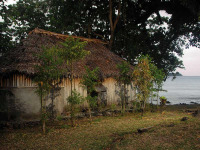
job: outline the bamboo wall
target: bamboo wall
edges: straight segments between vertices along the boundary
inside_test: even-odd
[[[13,75],[5,76],[0,76],[0,87],[3,88],[18,87],[35,87],[37,86],[36,83],[34,83],[31,79],[31,77],[24,74],[11,74]],[[64,78],[60,86],[63,87],[64,85]]]
[[[10,87],[8,88],[13,87],[34,87],[36,86],[35,83],[33,83],[30,77],[23,74],[11,74],[13,75],[5,76],[1,76],[0,79],[0,87],[7,88],[5,87]]]
[[[23,114],[39,114],[40,112],[40,102],[39,97],[35,92],[36,88],[36,84],[32,82],[31,78],[28,76],[17,74],[7,77],[0,77],[0,89],[9,89],[14,94],[15,98],[15,103],[18,103],[23,112],[26,112]],[[54,101],[55,108],[56,108],[59,114],[60,114],[64,111],[64,107],[68,105],[67,102],[67,97],[69,97],[71,93],[70,79],[63,79],[62,83],[61,84],[61,89],[59,93],[59,96],[56,97]],[[116,91],[119,90],[119,89],[116,83],[116,80],[112,78],[106,78],[102,84],[105,86],[106,90],[106,97],[107,103],[108,105],[113,104],[117,104],[120,102],[120,98]],[[82,87],[84,86],[80,85],[81,78],[76,78],[73,82],[73,91],[74,89],[78,92],[84,97],[88,96],[87,95],[87,90]],[[129,100],[133,100],[135,94],[131,86],[129,86],[128,89]],[[51,103],[51,102],[50,98],[47,103],[47,105]],[[87,104],[85,101],[84,105],[87,106]]]
[[[106,78],[102,84],[106,87],[107,91],[107,103],[110,104],[115,104],[120,102],[120,98],[118,93],[119,91],[119,86],[117,85],[117,81],[113,78],[107,78],[107,80]],[[135,97],[135,90],[134,92],[133,87],[134,86],[130,85],[126,88],[128,89],[128,94],[127,94],[129,98],[128,97],[129,102],[130,100],[134,100],[135,99],[134,95]]]

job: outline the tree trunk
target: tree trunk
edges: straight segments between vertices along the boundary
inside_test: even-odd
[[[46,134],[46,122],[44,118],[43,121],[42,125],[43,133],[44,134]]]
[[[113,24],[113,15],[112,17],[113,11],[112,4],[112,0],[109,0],[109,14],[110,28],[111,32],[110,39],[109,48],[111,51],[114,41],[114,35],[117,23],[118,23],[120,17],[121,7],[121,1],[119,1],[118,12],[118,14],[115,21],[114,22]]]
[[[73,68],[73,65],[71,61],[71,80],[70,78],[71,86],[71,97],[73,93],[72,94],[73,86],[73,70],[72,72]]]
[[[109,49],[111,50],[113,45],[114,39],[114,31],[115,30],[111,29],[111,33],[109,45]]]
[[[55,96],[54,93],[55,95],[54,90],[55,88],[53,86],[52,93],[52,99],[50,100],[52,100],[51,104],[52,102],[51,106],[52,104],[51,109],[51,120],[54,120],[54,100]]]
[[[71,76],[70,80],[71,86],[71,97],[73,93],[73,65],[71,60],[70,64],[71,62]],[[75,126],[74,121],[74,111],[72,103],[71,106],[71,126],[74,127]]]
[[[126,98],[126,86],[125,83],[123,89],[124,87],[123,91],[123,95],[122,106],[122,114],[126,113],[125,112],[125,108]]]
[[[89,118],[91,122],[91,116],[92,118],[91,112],[90,101],[88,99],[88,108]],[[88,94],[91,96],[91,93]]]
[[[91,38],[92,29],[92,25],[90,24],[88,24],[88,38]]]
[[[141,112],[142,110],[141,115],[142,117],[144,114],[145,105],[145,101],[142,101],[142,107]]]
[[[151,92],[151,106],[153,103],[153,92]]]
[[[157,110],[158,108],[158,91],[157,93]]]
[[[42,114],[43,101],[42,98],[43,100],[43,90],[41,86],[42,85],[39,85],[41,89],[40,93],[41,92],[40,98],[41,108],[40,112],[41,110],[41,116]]]
[[[71,121],[71,126],[74,127],[75,126],[74,119],[74,113],[73,104],[71,104],[71,119],[70,117]]]
[[[43,94],[42,83],[41,81],[40,85],[37,86],[40,86],[41,89],[40,90],[41,93],[40,94],[41,110],[41,115],[42,129],[44,135],[46,132],[46,125],[45,121],[46,107],[46,103],[44,99],[43,98]]]
[[[42,98],[42,126],[43,134],[46,134],[46,100]],[[48,96],[45,98],[48,99]],[[48,94],[47,93],[47,95],[48,95]]]
[[[91,121],[91,110],[90,105],[88,109],[89,113],[89,117]]]

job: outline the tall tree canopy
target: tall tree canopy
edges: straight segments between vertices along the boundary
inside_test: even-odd
[[[5,20],[0,25],[4,27],[1,31],[1,36],[7,36],[2,39],[10,40],[11,36],[16,36],[15,40],[19,41],[25,37],[29,31],[37,27],[55,32],[67,34],[72,34],[80,36],[84,36],[90,38],[98,38],[108,42],[108,47],[117,54],[131,62],[134,63],[136,56],[150,54],[158,68],[163,68],[166,74],[169,72],[173,72],[178,67],[183,67],[183,65],[176,55],[182,56],[184,47],[195,46],[200,47],[200,0],[108,0],[104,1],[98,0],[93,1],[89,0],[19,0],[16,4],[7,6],[6,7],[2,0],[1,17]],[[164,12],[172,17],[167,17],[162,15],[163,11]],[[6,44],[0,50],[4,51]],[[9,41],[6,45],[10,45]]]

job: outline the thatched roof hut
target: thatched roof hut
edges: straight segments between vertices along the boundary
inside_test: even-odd
[[[22,44],[20,45],[15,49],[10,52],[5,56],[1,59],[0,74],[15,73],[17,72],[20,73],[31,75],[35,74],[34,65],[38,63],[37,59],[35,58],[33,54],[38,52],[43,48],[41,47],[47,46],[49,47],[58,44],[63,41],[67,38],[71,37],[74,38],[79,39],[82,41],[87,41],[88,44],[86,45],[85,49],[91,52],[85,59],[79,61],[74,63],[74,72],[75,76],[79,77],[83,74],[85,70],[85,66],[90,67],[88,68],[93,69],[97,66],[100,70],[101,75],[105,78],[116,76],[119,74],[118,70],[116,67],[117,64],[124,60],[120,57],[110,51],[103,45],[107,44],[97,39],[90,39],[81,37],[65,35],[59,34],[52,32],[36,28],[32,31],[29,34],[27,38],[23,40]]]
[[[32,82],[32,78],[36,73],[33,67],[40,62],[37,59],[34,54],[40,52],[44,46],[49,47],[56,45],[63,41],[70,36],[66,35],[59,34],[47,31],[40,29],[35,29],[30,32],[27,38],[23,40],[21,44],[11,51],[2,57],[0,57],[1,64],[0,65],[0,90],[9,90],[14,96],[9,96],[5,94],[1,100],[7,104],[12,102],[14,106],[9,112],[13,112],[14,116],[19,112],[24,112],[19,115],[22,119],[26,119],[37,118],[40,113],[40,107],[41,107],[39,98],[35,91],[37,85]],[[75,89],[83,96],[87,96],[87,90],[80,85],[81,77],[85,72],[85,66],[91,69],[98,67],[100,74],[102,78],[102,84],[95,88],[97,93],[98,91],[98,96],[103,103],[108,104],[117,103],[119,99],[119,95],[116,94],[118,89],[116,82],[115,77],[119,75],[119,71],[116,66],[124,60],[106,48],[105,43],[99,40],[95,39],[89,39],[75,36],[71,36],[73,38],[79,39],[82,41],[88,41],[85,50],[90,51],[90,54],[80,61],[74,62],[73,66],[74,70],[73,72],[76,77],[73,84],[73,89]],[[64,77],[60,86],[59,96],[57,96],[54,102],[56,109],[60,114],[64,112],[64,107],[68,105],[66,100],[70,95],[71,91],[69,79]],[[129,101],[134,97],[134,93],[131,90],[131,86],[129,86]],[[7,108],[4,110],[8,110]],[[1,117],[1,111],[0,114]]]

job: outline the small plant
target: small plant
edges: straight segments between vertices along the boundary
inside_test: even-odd
[[[85,49],[86,44],[87,46],[87,42],[83,42],[79,40],[81,39],[77,39],[70,37],[65,40],[65,42],[59,43],[63,46],[62,47],[60,50],[60,54],[62,59],[64,59],[67,65],[65,69],[65,73],[68,74],[69,74],[70,85],[71,91],[70,95],[67,99],[67,100],[70,104],[71,120],[72,126],[74,126],[74,114],[77,107],[75,106],[83,102],[83,97],[81,97],[79,93],[74,90],[73,90],[74,72],[74,67],[76,67],[72,64],[76,61],[78,61],[82,59],[87,55],[91,53]],[[75,90],[75,85],[74,88]]]
[[[79,93],[75,90],[73,90],[72,93],[72,95],[67,98],[67,102],[68,101],[70,105],[70,109],[71,121],[71,125],[74,126],[75,125],[74,122],[75,112],[77,109],[77,105],[78,105],[84,102],[84,98],[79,94],[81,93]]]
[[[151,60],[149,56],[148,55],[146,56],[142,56],[137,59],[138,64],[136,65],[134,70],[133,73],[134,83],[136,90],[136,94],[137,98],[140,102],[141,114],[142,117],[143,115],[148,98],[149,99],[151,92],[152,86],[153,88],[153,84],[152,82],[154,78],[151,71],[150,66]]]
[[[119,85],[120,90],[119,94],[121,102],[121,109],[122,115],[124,115],[126,106],[126,102],[128,101],[128,85],[130,85],[132,81],[131,71],[130,66],[130,64],[124,61],[117,65],[117,69],[118,69],[120,74],[119,75],[116,79],[117,81],[118,87]]]
[[[161,96],[160,99],[161,113],[162,113],[166,104],[167,100],[167,98],[163,96]]]
[[[83,77],[81,81],[81,83],[86,90],[87,88],[87,94],[88,96],[86,98],[88,104],[88,108],[90,120],[91,120],[91,109],[96,107],[97,105],[97,100],[98,94],[96,93],[95,86],[99,84],[99,79],[98,72],[99,74],[99,69],[98,67],[92,70],[90,70],[90,69],[86,67],[85,69],[86,73],[83,76]]]
[[[132,106],[134,111],[139,112],[140,110],[140,102],[133,100],[132,102]]]
[[[111,109],[113,112],[116,108],[116,104],[111,104]]]
[[[62,121],[63,119],[63,117],[62,116],[58,116],[55,118],[59,121]]]
[[[112,115],[113,117],[114,115],[114,111],[115,111],[117,106],[115,105],[117,104],[111,104],[110,109],[111,107]]]
[[[54,106],[53,102],[55,98],[55,92],[58,88],[62,80],[61,81],[65,69],[62,68],[62,63],[63,65],[64,61],[60,55],[59,48],[56,46],[54,46],[50,48],[44,47],[40,53],[34,54],[40,64],[38,64],[34,65],[34,69],[36,73],[36,74],[33,79],[33,83],[34,81],[37,85],[36,91],[35,91],[40,98],[41,108],[41,114],[42,128],[44,135],[46,131],[46,121],[48,116],[47,115],[46,102],[50,96],[50,91],[52,91],[52,106],[50,111],[53,117],[54,115],[53,106]],[[55,84],[52,84],[54,80]]]
[[[161,106],[165,106],[167,101],[167,98],[163,96],[161,96],[160,99],[160,104]]]
[[[63,129],[69,129],[71,127],[68,125],[64,124],[60,127]]]

